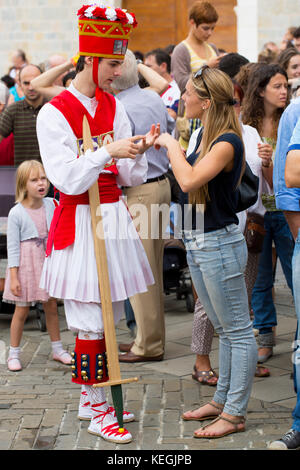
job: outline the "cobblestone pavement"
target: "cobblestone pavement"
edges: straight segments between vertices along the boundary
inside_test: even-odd
[[[288,430],[292,421],[291,413],[296,401],[293,385],[290,375],[292,370],[291,350],[296,324],[292,298],[284,282],[279,277],[276,282],[276,302],[278,318],[277,341],[273,356],[267,364],[271,372],[271,377],[255,380],[249,405],[246,432],[215,440],[193,440],[193,431],[198,427],[197,422],[183,422],[180,414],[185,410],[194,408],[212,398],[214,391],[213,387],[199,385],[190,377],[195,356],[190,352],[190,343],[193,315],[187,312],[185,300],[177,301],[174,295],[166,297],[166,330],[167,338],[165,361],[155,363],[121,364],[121,377],[138,376],[139,382],[123,386],[125,408],[135,413],[137,421],[127,424],[127,428],[134,436],[133,442],[119,447],[87,432],[88,422],[77,420],[77,409],[81,387],[71,383],[70,368],[52,360],[48,333],[42,333],[37,325],[35,311],[31,312],[25,328],[21,346],[23,370],[17,373],[9,372],[6,366],[3,345],[6,353],[9,345],[9,330],[11,315],[0,315],[0,339],[2,348],[0,354],[0,450],[99,450],[174,450],[267,449],[268,443]],[[72,351],[75,337],[67,330],[62,307],[60,307],[61,334],[64,345]],[[119,342],[131,342],[131,338],[124,320],[118,326],[117,335]],[[214,337],[211,357],[213,366],[218,371],[218,338]]]

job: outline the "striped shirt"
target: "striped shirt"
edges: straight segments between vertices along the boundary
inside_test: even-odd
[[[36,108],[31,105],[24,99],[13,104],[7,107],[1,115],[0,122],[0,135],[6,137],[13,133],[14,135],[14,143],[15,147],[14,156],[14,166],[17,167],[25,160],[34,159],[41,161],[39,148],[36,131],[36,120],[38,113],[46,101]]]
[[[206,48],[206,53],[205,57],[201,57],[197,55],[193,49],[188,43],[185,39],[183,42],[184,44],[187,48],[190,54],[190,65],[192,73],[196,73],[203,65],[207,63],[207,61],[214,57],[218,57],[215,51],[208,43],[204,42],[205,50]]]

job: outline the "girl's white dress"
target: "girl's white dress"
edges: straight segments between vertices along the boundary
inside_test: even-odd
[[[34,305],[38,302],[48,302],[49,296],[45,289],[41,289],[39,285],[45,257],[45,250],[48,233],[45,208],[43,204],[40,209],[33,209],[25,208],[29,218],[31,217],[36,226],[39,237],[20,242],[20,263],[18,269],[18,277],[21,287],[21,293],[20,297],[14,296],[10,288],[10,268],[6,269],[5,286],[3,296],[3,300],[9,303],[13,303],[19,306],[29,306]]]

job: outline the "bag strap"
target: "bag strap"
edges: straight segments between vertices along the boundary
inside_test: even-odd
[[[203,133],[203,126],[200,130],[196,140],[196,142],[194,150],[192,151],[187,159],[188,162],[192,167],[199,156],[196,154],[196,152],[201,142]]]
[[[204,128],[202,127],[201,127],[198,135],[197,138],[194,150],[193,149],[193,153],[195,153],[199,146],[202,140],[203,132]]]

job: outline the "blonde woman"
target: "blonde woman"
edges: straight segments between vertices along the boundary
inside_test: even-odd
[[[15,304],[15,311],[12,319],[10,333],[10,347],[8,359],[8,370],[13,371],[18,371],[22,369],[20,358],[20,345],[25,321],[28,315],[30,306],[39,302],[43,304],[46,317],[47,328],[51,339],[53,358],[65,364],[71,364],[71,356],[63,349],[60,338],[58,314],[56,301],[50,298],[46,292],[39,287],[40,279],[45,256],[45,245],[55,206],[53,200],[45,197],[50,186],[41,163],[35,160],[30,160],[22,163],[17,170],[16,183],[16,204],[9,213],[8,218],[7,241],[8,265],[3,296],[3,301]]]
[[[200,132],[195,152],[186,160],[177,141],[167,134],[162,134],[156,142],[167,149],[174,174],[182,190],[182,208],[184,212],[183,221],[187,220],[185,203],[189,202],[192,209],[192,227],[183,226],[183,237],[187,251],[187,258],[194,286],[208,316],[219,336],[219,377],[216,392],[211,402],[195,410],[184,414],[184,419],[200,421],[217,417],[213,422],[195,431],[194,438],[219,438],[229,434],[245,431],[245,417],[257,360],[257,350],[249,314],[248,302],[244,276],[247,258],[247,249],[244,237],[238,227],[238,219],[236,215],[237,191],[245,166],[244,149],[240,125],[234,110],[233,85],[230,78],[220,70],[202,67],[187,83],[184,99],[188,118],[200,118],[204,126],[202,137]],[[203,208],[202,228],[197,225],[197,203]]]

